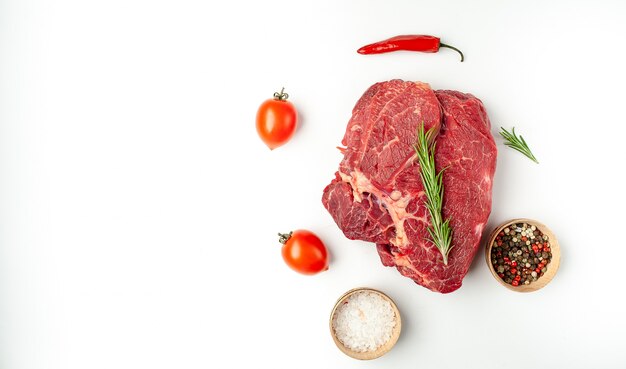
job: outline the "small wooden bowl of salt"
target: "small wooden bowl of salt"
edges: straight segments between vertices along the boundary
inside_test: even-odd
[[[356,288],[346,292],[338,299],[330,315],[330,329],[334,342],[341,351],[350,357],[361,360],[369,360],[377,358],[390,351],[398,340],[401,330],[401,319],[399,311],[392,299],[380,291],[370,288]]]

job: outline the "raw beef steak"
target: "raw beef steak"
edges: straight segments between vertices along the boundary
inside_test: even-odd
[[[494,140],[490,132],[490,122],[481,101],[473,96],[454,91],[434,91],[425,83],[394,80],[375,84],[369,88],[356,104],[342,141],[344,157],[333,180],[324,190],[322,202],[346,237],[376,243],[382,263],[387,266],[395,266],[401,274],[434,291],[449,293],[459,288],[478,248],[483,230],[491,210],[492,186],[497,152]],[[447,266],[443,262],[442,255],[430,240],[427,228],[430,224],[418,164],[413,146],[416,141],[417,129],[423,123],[426,129],[433,127],[439,131],[435,157],[438,170],[446,168],[443,176],[444,188],[443,216],[450,219],[453,247],[450,252]]]

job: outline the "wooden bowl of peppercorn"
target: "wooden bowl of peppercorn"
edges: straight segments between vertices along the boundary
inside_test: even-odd
[[[560,258],[560,247],[557,239],[553,232],[545,225],[535,220],[523,218],[509,220],[496,227],[489,237],[486,246],[485,255],[488,266],[492,274],[499,283],[511,290],[519,292],[531,292],[541,289],[551,281],[559,268]]]

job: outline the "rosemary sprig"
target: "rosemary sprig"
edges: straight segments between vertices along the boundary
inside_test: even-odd
[[[435,165],[435,148],[436,148],[434,127],[425,132],[423,123],[418,129],[417,142],[414,146],[421,169],[420,174],[426,196],[426,204],[431,220],[431,225],[428,229],[432,241],[442,254],[444,264],[448,265],[448,255],[451,249],[451,245],[452,231],[449,224],[449,219],[443,221],[442,210],[444,190],[443,181],[443,173],[445,168],[437,173]]]
[[[538,164],[539,163],[533,154],[522,136],[517,136],[515,133],[515,128],[513,127],[511,132],[509,132],[501,126],[501,130],[500,134],[506,141],[504,144],[518,151],[526,156]]]

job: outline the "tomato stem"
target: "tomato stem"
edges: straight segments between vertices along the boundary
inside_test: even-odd
[[[279,94],[279,92],[275,92],[273,96],[276,100],[282,101],[286,101],[287,100],[289,96],[288,94],[284,92],[284,86]]]
[[[286,234],[278,233],[279,238],[279,242],[284,245],[291,237],[293,233],[293,231]]]

